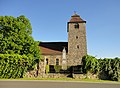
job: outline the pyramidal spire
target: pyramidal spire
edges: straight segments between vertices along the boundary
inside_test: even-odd
[[[83,20],[76,12],[77,11],[74,11],[74,15],[72,15],[70,21],[68,22],[80,22],[85,23],[87,22]]]

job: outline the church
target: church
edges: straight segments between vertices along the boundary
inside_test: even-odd
[[[83,20],[78,14],[74,13],[71,17],[69,21],[67,23],[67,28],[68,38],[68,42],[40,42],[40,44],[39,44],[42,56],[42,58],[44,61],[45,65],[61,65],[63,70],[68,68],[66,67],[69,66],[75,66],[82,65],[82,57],[86,55],[87,53],[86,35],[86,21]]]

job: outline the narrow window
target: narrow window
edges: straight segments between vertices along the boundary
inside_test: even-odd
[[[79,49],[79,45],[77,45],[78,50]]]
[[[76,36],[76,39],[78,39],[78,36]]]
[[[77,23],[76,22],[74,26],[76,30],[77,29],[79,28],[79,24]]]
[[[48,65],[48,58],[46,58],[46,65]]]
[[[59,59],[56,59],[56,65],[59,65]]]

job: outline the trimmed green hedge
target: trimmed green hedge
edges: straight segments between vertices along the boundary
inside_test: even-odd
[[[22,78],[23,77],[25,72],[30,69],[35,67],[33,66],[34,62],[34,60],[33,62],[30,60],[33,60],[33,58],[32,56],[20,55],[16,54],[10,55],[12,54],[0,54],[0,78]]]

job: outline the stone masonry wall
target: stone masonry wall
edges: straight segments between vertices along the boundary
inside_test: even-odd
[[[68,26],[69,29],[68,34],[68,61],[67,59],[68,66],[77,65],[81,65],[81,61],[83,56],[87,54],[87,50],[86,39],[86,32],[85,23],[79,23],[79,29],[77,29],[74,27],[75,23],[70,23],[68,24],[69,28]]]
[[[56,59],[59,59],[59,65],[62,65],[62,55],[43,55],[43,59],[48,59],[48,64],[51,65],[56,65]]]
[[[29,78],[43,77],[44,77],[45,73],[45,63],[42,59],[37,65],[36,63],[36,66],[34,70],[31,70],[26,73],[24,77]]]
[[[97,74],[93,74],[89,73],[90,74],[73,74],[73,78],[76,79],[87,79],[85,78],[90,79],[99,79]]]

